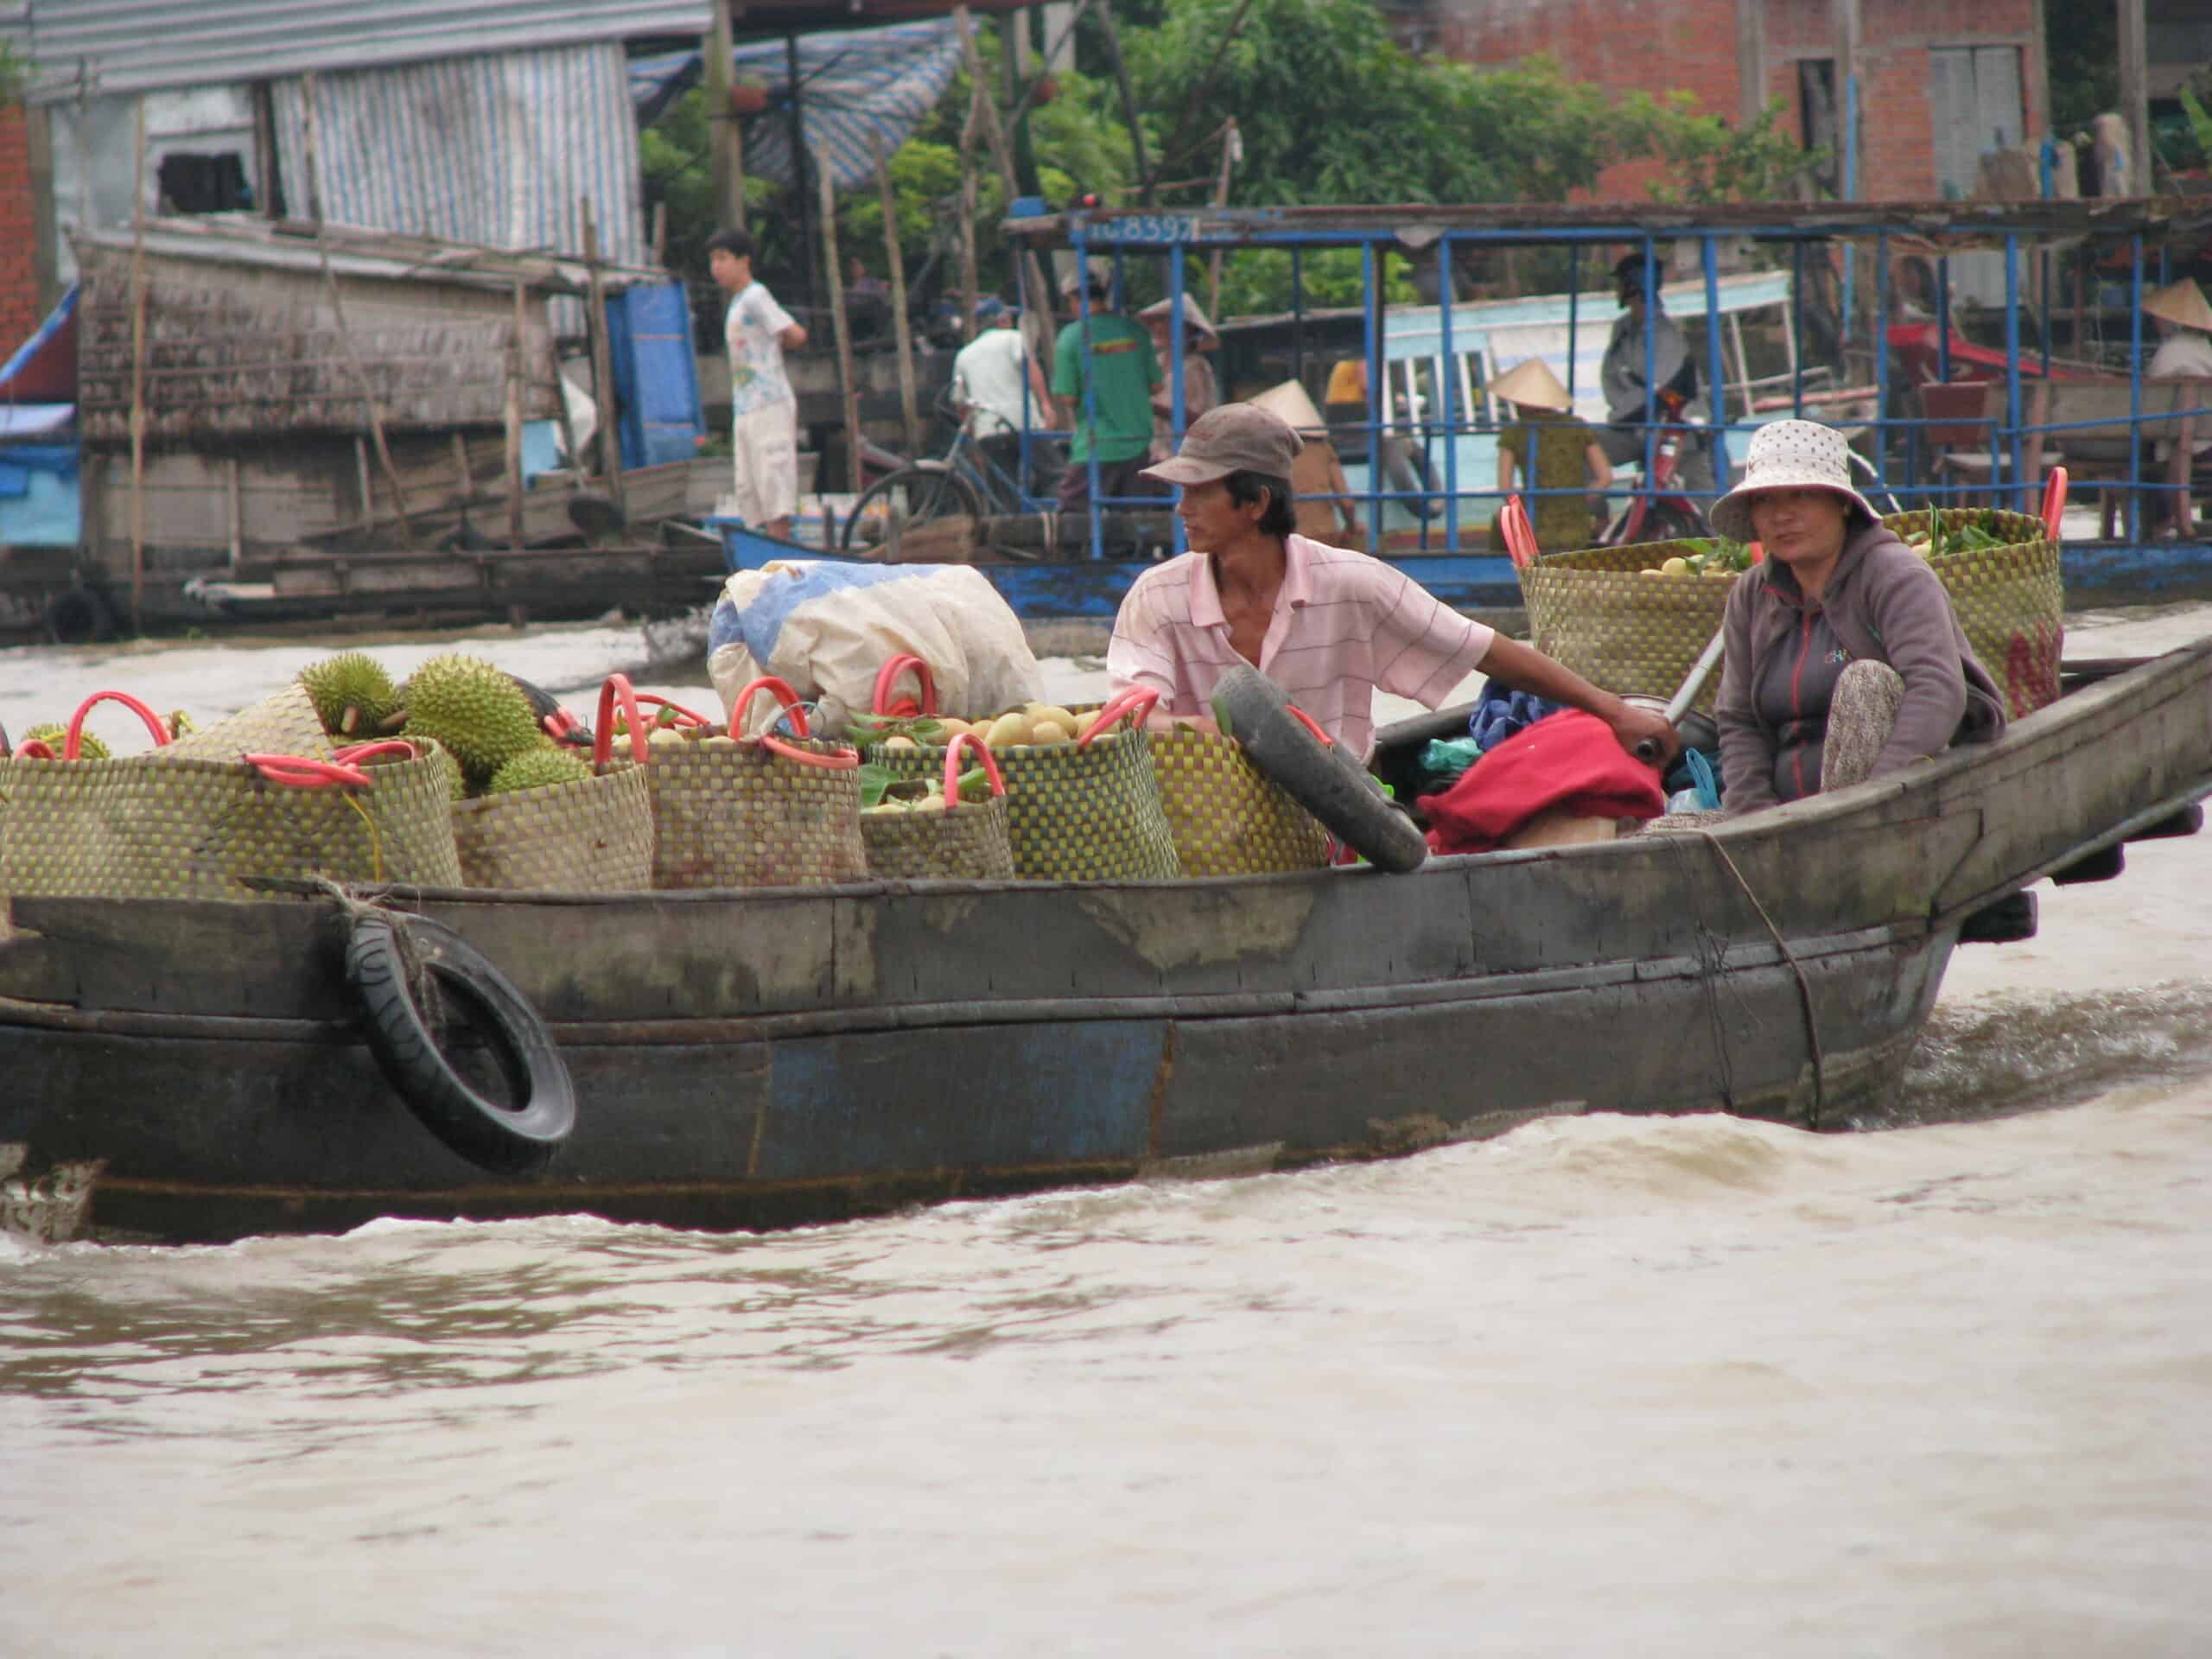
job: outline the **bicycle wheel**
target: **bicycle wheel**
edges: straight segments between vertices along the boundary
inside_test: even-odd
[[[982,504],[969,480],[939,463],[920,463],[893,472],[861,493],[840,531],[839,547],[843,552],[862,551],[889,543],[906,527],[957,515],[982,518]]]

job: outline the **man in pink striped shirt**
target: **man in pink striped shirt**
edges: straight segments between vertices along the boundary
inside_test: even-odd
[[[1301,442],[1294,429],[1268,411],[1242,404],[1217,407],[1190,425],[1177,456],[1145,470],[1182,488],[1177,510],[1192,551],[1145,572],[1132,587],[1117,614],[1107,663],[1114,690],[1141,683],[1160,691],[1162,714],[1207,717],[1215,683],[1240,662],[1254,664],[1348,752],[1365,758],[1373,741],[1372,697],[1377,688],[1434,708],[1470,673],[1478,671],[1508,685],[1590,713],[1605,721],[1626,749],[1650,738],[1670,757],[1680,741],[1662,715],[1633,707],[1527,646],[1458,613],[1382,561],[1296,535],[1289,476]]]

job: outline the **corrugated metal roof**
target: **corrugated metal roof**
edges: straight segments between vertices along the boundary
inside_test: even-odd
[[[0,32],[33,67],[28,99],[35,105],[73,98],[409,63],[451,57],[658,35],[700,35],[710,24],[709,0],[387,0],[365,7],[358,0],[0,0]]]

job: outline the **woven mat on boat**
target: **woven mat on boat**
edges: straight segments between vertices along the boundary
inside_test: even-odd
[[[654,828],[649,788],[644,767],[618,760],[589,778],[454,802],[451,811],[462,881],[470,887],[600,893],[649,889],[653,882]]]
[[[680,739],[652,744],[645,767],[653,823],[652,887],[677,889],[825,885],[865,879],[868,868],[859,820],[861,789],[857,769],[817,766],[781,755],[758,737],[717,744],[705,740],[727,734],[724,726],[685,728]],[[841,746],[808,739],[784,740],[790,747],[827,758],[841,753]]]

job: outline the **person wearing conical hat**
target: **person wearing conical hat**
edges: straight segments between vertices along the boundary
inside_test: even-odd
[[[1899,771],[1955,743],[1992,741],[2005,726],[2005,699],[1967,642],[1940,576],[1887,525],[1853,484],[1844,434],[1815,421],[1777,420],[1754,432],[1740,479],[1709,515],[1718,535],[1764,546],[1764,559],[1735,580],[1725,610],[1723,674],[1715,709],[1722,754],[1723,808],[1732,816]]]
[[[2142,301],[2142,314],[2152,320],[2162,339],[2144,373],[2147,378],[2212,378],[2212,306],[2194,278],[2187,277],[2150,293]],[[2167,471],[2170,490],[2148,497],[2148,518],[2162,531],[2171,533],[2185,524],[2174,511],[2182,493],[2190,490],[2189,466],[2174,454],[2175,442],[2161,439],[2150,447],[2152,462]],[[2212,452],[2212,435],[2192,442],[2190,464]],[[2212,418],[2197,416],[2198,431],[2212,427]],[[2208,401],[2192,397],[2190,406]]]
[[[1512,406],[1516,420],[1498,435],[1497,487],[1502,498],[1518,487],[1525,493],[1539,549],[1547,552],[1568,550],[1592,543],[1594,516],[1591,490],[1601,494],[1612,482],[1611,466],[1593,430],[1572,413],[1572,397],[1543,359],[1533,356],[1513,367],[1490,387],[1493,397]],[[1501,519],[1492,518],[1489,542],[1494,550],[1504,548]]]
[[[1213,352],[1218,345],[1218,335],[1201,308],[1186,295],[1180,299],[1185,331],[1183,372],[1185,428],[1220,403],[1218,386],[1213,366],[1204,354]],[[1171,458],[1175,451],[1175,437],[1172,429],[1173,385],[1165,379],[1153,390],[1154,433],[1149,458],[1155,462]],[[1156,355],[1165,373],[1173,362],[1173,329],[1170,319],[1173,302],[1165,298],[1137,312],[1136,318],[1151,334]]]
[[[2143,314],[2154,321],[2162,340],[2145,373],[2151,378],[2212,378],[2212,306],[2196,281],[2184,276],[2181,280],[2147,295],[2142,302]]]

